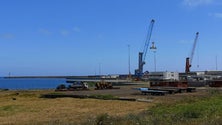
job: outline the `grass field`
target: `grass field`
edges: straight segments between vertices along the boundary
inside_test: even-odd
[[[195,95],[188,95],[184,96],[182,100],[181,99],[177,97],[173,99],[179,99],[173,101],[170,98],[166,97],[170,100],[164,100],[160,101],[150,108],[147,109],[137,114],[128,114],[122,117],[109,116],[108,114],[103,114],[99,116],[95,119],[85,123],[86,124],[112,124],[119,125],[117,124],[126,125],[221,125],[222,123],[222,95],[221,90],[213,89],[209,89],[211,90],[208,90],[203,93]]]
[[[69,124],[73,123],[77,124],[86,121],[89,119],[96,118],[98,115],[106,113],[112,116],[122,116],[126,115],[130,113],[138,113],[152,106],[152,104],[145,103],[139,102],[115,101],[108,100],[86,99],[65,98],[49,99],[39,98],[40,94],[48,93],[52,91],[6,91],[4,92],[0,92],[0,124],[60,124],[69,123]]]
[[[83,124],[87,125],[90,124],[114,124],[118,125],[120,124],[127,125],[131,124],[132,125],[136,124],[143,125],[151,124],[152,125],[174,124],[195,125],[204,124],[202,125],[214,124],[218,125],[222,124],[222,95],[220,91],[212,89],[214,90],[204,91],[204,93],[177,95],[170,96],[148,97],[154,99],[154,101],[150,103],[144,102],[135,102],[125,101],[109,100],[87,99],[66,98],[62,98],[50,99],[39,98],[41,94],[49,93],[54,92],[49,90],[39,91],[4,91],[0,92],[0,124],[16,124],[20,125],[29,124]]]

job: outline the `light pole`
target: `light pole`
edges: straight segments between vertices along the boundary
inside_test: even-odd
[[[99,76],[101,76],[101,63],[99,63]]]
[[[152,42],[152,46],[150,48],[154,53],[154,70],[156,73],[156,53],[157,47],[156,47],[154,42]]]
[[[128,45],[128,65],[129,77],[131,80],[131,76],[130,65],[130,45]]]
[[[217,61],[217,54],[216,57],[216,72],[218,70]]]

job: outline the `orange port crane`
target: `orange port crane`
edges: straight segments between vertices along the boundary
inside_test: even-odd
[[[199,36],[199,32],[197,32],[195,37],[192,49],[190,57],[187,57],[186,60],[185,73],[190,73],[190,69],[192,62],[195,50],[197,41]]]
[[[148,32],[146,38],[145,44],[144,47],[143,52],[139,52],[139,56],[138,69],[135,70],[135,75],[139,78],[141,78],[143,74],[143,65],[145,64],[145,60],[146,56],[150,41],[153,28],[155,20],[153,19],[152,19],[149,26]]]

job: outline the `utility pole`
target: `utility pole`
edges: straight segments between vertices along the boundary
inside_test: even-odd
[[[154,53],[154,70],[156,73],[156,53],[157,47],[156,47],[154,42],[152,42],[152,46],[150,48]]]
[[[130,45],[128,45],[128,67],[129,75],[129,79],[131,79],[131,74],[130,67],[131,69],[130,58]]]
[[[101,63],[99,63],[99,74],[101,77]]]
[[[216,72],[218,70],[217,63],[217,55],[216,58]]]

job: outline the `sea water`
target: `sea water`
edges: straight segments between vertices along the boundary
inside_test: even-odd
[[[63,84],[67,84],[66,81],[66,79],[62,78],[0,78],[0,89],[18,90],[22,90],[37,89],[55,89],[58,85]]]

